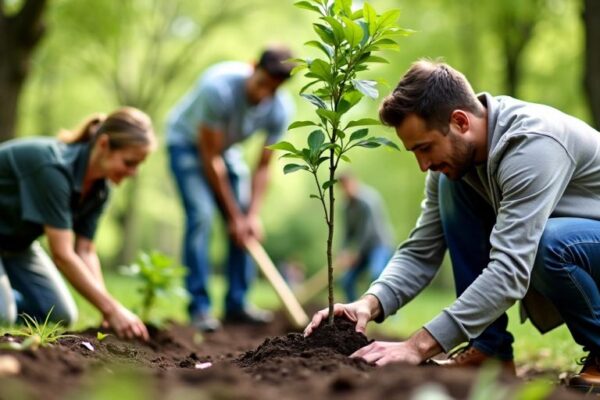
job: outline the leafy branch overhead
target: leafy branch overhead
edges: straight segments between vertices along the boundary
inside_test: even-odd
[[[392,10],[379,14],[366,1],[361,9],[352,10],[352,0],[308,0],[295,2],[296,6],[317,14],[319,20],[311,26],[319,39],[308,41],[305,45],[317,49],[320,57],[292,59],[296,64],[293,74],[303,72],[309,82],[299,91],[301,96],[315,107],[315,118],[311,120],[294,121],[287,129],[310,128],[306,141],[306,147],[300,148],[285,140],[269,147],[284,152],[282,157],[291,161],[283,167],[286,174],[302,170],[307,171],[313,175],[318,192],[309,196],[320,200],[329,231],[327,251],[330,282],[330,312],[333,304],[332,285],[332,263],[331,254],[334,224],[334,194],[332,188],[336,181],[335,174],[340,161],[350,162],[347,152],[357,147],[372,148],[383,146],[398,149],[397,145],[388,139],[369,135],[369,126],[379,125],[379,121],[372,118],[347,119],[346,114],[365,97],[376,99],[379,95],[376,80],[360,79],[359,74],[368,70],[370,65],[389,62],[379,54],[386,50],[399,50],[395,38],[408,35],[411,31],[399,28],[396,24],[400,11]],[[322,183],[317,171],[323,162],[328,164],[329,174]]]
[[[335,1],[314,0],[296,2],[296,6],[319,14],[319,22],[313,24],[313,28],[321,40],[308,41],[306,45],[319,49],[322,55],[318,58],[294,59],[297,64],[293,73],[303,71],[309,82],[300,90],[300,95],[316,107],[317,120],[296,121],[289,126],[290,130],[298,128],[313,127],[307,139],[307,147],[298,149],[291,142],[280,142],[270,147],[286,152],[282,157],[293,159],[301,163],[290,163],[285,166],[284,172],[289,173],[304,169],[315,174],[321,164],[329,159],[324,153],[331,151],[335,153],[334,166],[338,166],[339,160],[349,161],[346,153],[354,147],[374,148],[382,145],[397,148],[396,144],[387,139],[368,136],[369,132],[365,126],[380,124],[377,120],[370,118],[353,119],[342,125],[343,116],[357,105],[364,96],[374,99],[378,98],[377,81],[358,79],[358,73],[367,70],[370,64],[379,63],[388,63],[386,59],[376,54],[384,50],[397,50],[399,47],[394,38],[407,35],[410,31],[396,27],[399,10],[390,10],[379,16],[370,4],[365,3],[362,9],[352,12],[350,0]],[[332,183],[326,182],[319,186],[326,190]],[[360,128],[351,132],[352,128]]]

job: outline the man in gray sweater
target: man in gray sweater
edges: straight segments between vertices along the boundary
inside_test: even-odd
[[[461,343],[468,342],[467,348],[446,362],[450,366],[476,366],[491,358],[500,360],[505,369],[514,372],[512,348],[513,337],[507,330],[506,310],[517,301],[521,301],[522,317],[527,318],[543,333],[565,322],[574,338],[589,354],[580,373],[571,378],[570,385],[588,390],[600,387],[600,133],[581,121],[550,107],[521,101],[505,96],[493,97],[486,93],[476,96],[463,74],[442,63],[419,61],[413,65],[380,107],[380,119],[394,128],[407,150],[413,152],[422,171],[427,171],[426,188],[421,214],[407,241],[400,246],[381,275],[362,298],[352,303],[335,305],[335,313],[356,321],[356,330],[364,332],[368,320],[381,321],[414,298],[434,278],[447,248],[451,257],[458,299],[404,342],[374,342],[352,355],[380,365],[392,362],[420,363],[442,352],[448,352]],[[305,332],[307,336],[327,316],[327,310],[316,313]]]

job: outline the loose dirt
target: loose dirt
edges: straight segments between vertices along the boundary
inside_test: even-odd
[[[282,317],[272,324],[261,327],[228,324],[220,331],[202,336],[189,327],[173,324],[161,330],[150,328],[151,340],[147,343],[120,340],[112,334],[99,342],[94,328],[60,340],[57,345],[32,351],[0,350],[0,360],[6,356],[19,362],[19,372],[15,374],[14,368],[3,372],[0,365],[0,400],[55,399],[228,399],[312,399],[428,399],[445,393],[447,399],[467,399],[480,379],[477,370],[450,370],[432,366],[391,365],[377,368],[361,360],[349,358],[349,354],[368,343],[369,339],[355,332],[350,324],[342,322],[334,327],[321,330],[307,338],[289,328]],[[512,398],[526,380],[502,376],[489,384],[500,390],[507,390],[506,398]],[[580,399],[584,395],[558,386],[546,399]],[[16,339],[6,335],[0,341],[4,342]]]

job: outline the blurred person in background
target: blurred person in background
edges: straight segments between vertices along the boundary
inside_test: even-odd
[[[344,211],[344,232],[342,248],[339,253],[334,264],[341,271],[345,271],[341,279],[342,287],[348,301],[353,301],[357,300],[356,289],[357,283],[362,274],[368,271],[371,280],[375,280],[387,264],[393,252],[393,238],[392,231],[386,211],[385,205],[380,195],[372,188],[362,182],[349,172],[344,172],[338,179],[345,198]]]
[[[266,133],[264,147],[276,143],[287,128],[292,110],[291,100],[279,89],[289,78],[293,65],[286,61],[292,56],[286,47],[271,47],[264,51],[255,65],[242,62],[225,62],[214,65],[204,72],[191,90],[172,110],[167,127],[167,141],[171,168],[185,211],[185,230],[183,250],[183,264],[190,270],[185,282],[191,297],[188,312],[193,325],[199,330],[209,332],[220,328],[220,323],[212,313],[208,287],[210,270],[209,247],[214,215],[217,210],[223,215],[228,234],[228,252],[225,269],[228,288],[225,300],[225,321],[233,323],[264,324],[272,319],[271,313],[247,304],[246,295],[254,275],[254,266],[245,248],[245,242],[250,237],[260,240],[263,234],[259,213],[269,178],[268,166],[272,156],[272,150],[262,147],[252,179],[240,148],[236,145],[260,131]]]

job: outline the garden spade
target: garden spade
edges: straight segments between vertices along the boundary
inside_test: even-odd
[[[249,253],[271,285],[282,302],[290,320],[296,328],[303,328],[308,324],[309,320],[307,315],[289,287],[278,271],[261,244],[256,239],[251,238],[246,241],[246,247]]]

